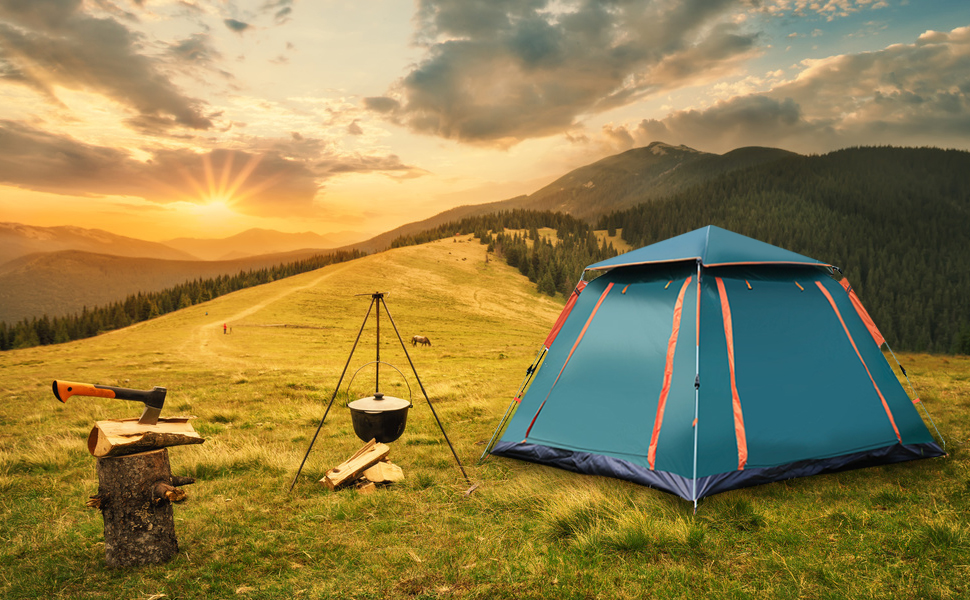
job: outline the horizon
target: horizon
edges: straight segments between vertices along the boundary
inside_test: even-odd
[[[0,220],[40,227],[72,225],[155,242],[180,238],[224,239],[255,228],[290,233],[358,233],[360,241],[461,205],[481,204],[532,193],[575,168],[654,141],[719,154],[744,146],[768,146],[805,154],[822,154],[847,147],[882,145],[970,150],[970,3],[944,0],[929,7],[903,0],[767,0],[628,1],[604,7],[593,2],[479,3],[445,0],[337,5],[280,0],[237,2],[154,0],[40,0],[29,3],[0,0],[0,92],[6,115],[0,123]]]

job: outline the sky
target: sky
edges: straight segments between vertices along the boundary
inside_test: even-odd
[[[0,221],[40,226],[75,225],[155,241],[181,237],[222,238],[256,227],[288,232],[353,233],[362,239],[459,205],[496,201],[532,192],[572,169],[621,151],[659,141],[720,154],[742,146],[771,146],[811,155],[859,145],[929,146],[970,150],[970,1],[959,0],[0,0]]]

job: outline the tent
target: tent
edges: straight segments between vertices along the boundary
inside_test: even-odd
[[[711,225],[589,266],[545,342],[486,452],[580,472],[624,479],[672,493],[691,501],[724,491],[792,478],[944,455],[917,410],[881,352],[884,339],[847,281],[834,266]]]

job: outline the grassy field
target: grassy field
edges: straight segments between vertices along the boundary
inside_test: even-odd
[[[479,466],[477,459],[561,307],[500,261],[485,262],[485,246],[463,237],[391,251],[251,289],[86,341],[0,353],[0,598],[605,598],[957,598],[970,596],[970,417],[970,358],[923,355],[900,356],[946,439],[950,457],[772,484],[704,498],[696,515],[688,502],[641,486],[493,457]],[[85,440],[95,420],[138,416],[139,406],[123,401],[75,397],[61,405],[49,390],[53,378],[141,388],[159,385],[169,389],[163,416],[191,415],[206,444],[169,449],[174,473],[198,478],[174,512],[181,553],[167,565],[118,570],[105,568],[101,514],[83,505],[96,491],[95,459],[86,452]],[[374,291],[382,291],[401,336],[427,335],[434,345],[407,350],[477,491],[471,494],[429,410],[386,318],[381,318],[381,359],[403,370],[381,369],[382,391],[414,400],[405,435],[392,445],[390,459],[405,469],[406,481],[368,495],[349,490],[330,492],[316,481],[359,448],[345,403],[374,391],[375,319],[371,316],[347,376],[357,373],[348,394],[345,382],[292,494],[287,491],[329,401]]]

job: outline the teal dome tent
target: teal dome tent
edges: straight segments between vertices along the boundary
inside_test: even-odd
[[[599,276],[577,287],[544,346],[547,351],[525,394],[517,396],[498,429],[491,453],[585,473],[614,477],[653,487],[692,501],[727,490],[792,478],[944,455],[894,373],[881,350],[884,340],[846,280],[830,265],[711,225],[587,267],[586,274]]]

